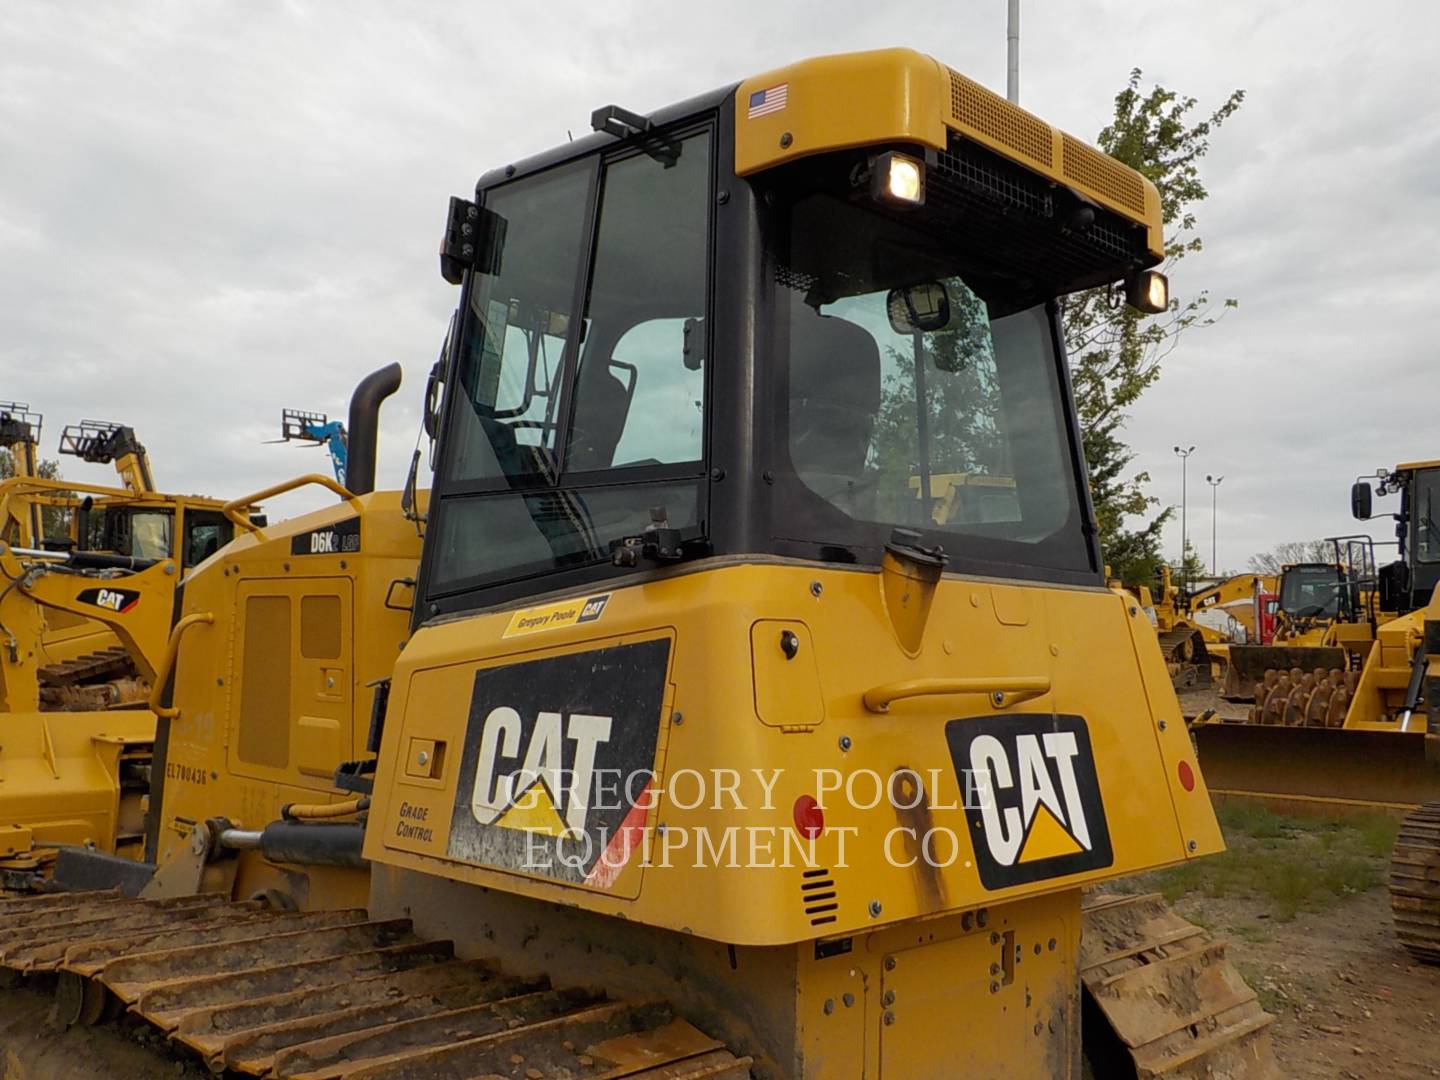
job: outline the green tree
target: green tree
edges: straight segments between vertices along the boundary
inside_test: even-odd
[[[1173,289],[1168,312],[1148,317],[1119,302],[1112,288],[1099,288],[1076,294],[1065,302],[1064,325],[1103,551],[1113,573],[1132,585],[1150,581],[1160,563],[1160,532],[1172,512],[1147,492],[1149,473],[1131,468],[1135,456],[1122,437],[1129,409],[1159,377],[1161,364],[1188,328],[1213,324],[1217,317],[1205,290],[1182,299]],[[1098,147],[1147,176],[1159,190],[1165,236],[1165,272],[1172,275],[1177,262],[1202,249],[1195,209],[1208,195],[1198,167],[1209,148],[1211,134],[1241,106],[1245,91],[1235,90],[1219,108],[1197,120],[1197,100],[1159,86],[1141,90],[1142,72],[1137,68],[1115,100],[1114,118],[1097,137]],[[1236,299],[1224,299],[1219,311],[1237,306]]]
[[[1208,568],[1192,542],[1187,539],[1184,545],[1184,559],[1180,565],[1172,567],[1172,580],[1186,592],[1194,591],[1197,580],[1208,576]]]

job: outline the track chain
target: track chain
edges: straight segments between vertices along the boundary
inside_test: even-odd
[[[1227,957],[1226,943],[1176,914],[1157,893],[1130,895],[1092,891],[1084,896],[1081,947],[1081,980],[1090,1005],[1096,1006],[1140,1080],[1268,1080],[1279,1077],[1268,1030],[1273,1020]],[[1113,1063],[1105,1068],[1104,1075],[1121,1075]],[[1086,1028],[1087,1043],[1098,1034]]]
[[[97,681],[134,675],[136,670],[132,659],[123,647],[115,646],[64,661],[46,665],[40,668],[38,674],[42,686],[69,687]]]
[[[113,893],[58,893],[0,901],[0,966],[17,978],[55,982],[58,1020],[67,1025],[98,1022],[126,1010],[143,1016],[171,1041],[194,1050],[214,1072],[311,1080],[394,1080],[485,1076],[566,1080],[745,1080],[752,1059],[736,1056],[657,1001],[619,1002],[590,987],[555,988],[544,978],[510,978],[483,961],[457,959],[450,941],[421,941],[406,919],[375,921],[363,910],[293,913],[207,895],[160,900],[127,899]]]
[[[1396,939],[1420,962],[1440,965],[1440,803],[1432,802],[1419,807],[1406,816],[1392,850],[1389,878],[1389,887]]]

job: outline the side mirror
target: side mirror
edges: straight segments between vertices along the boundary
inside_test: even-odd
[[[910,334],[943,330],[950,323],[951,315],[948,293],[944,284],[939,281],[889,290],[887,298],[887,312],[892,329],[898,334]]]
[[[1354,483],[1351,490],[1351,507],[1353,517],[1359,520],[1369,520],[1372,513],[1372,489],[1368,482],[1362,480]]]

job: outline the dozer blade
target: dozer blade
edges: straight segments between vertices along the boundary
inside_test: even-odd
[[[422,942],[405,919],[374,921],[363,911],[284,913],[203,897],[156,901],[91,893],[57,901],[54,895],[0,902],[0,938],[32,939],[12,963],[9,950],[0,955],[0,970],[9,970],[12,987],[38,968],[58,974],[55,1015],[61,1024],[92,1024],[126,1009],[149,1021],[175,1044],[191,1049],[216,1073],[292,1078],[575,1077],[644,1080],[746,1080],[751,1064],[674,1014],[664,1002],[614,1000],[588,986],[552,987],[548,979],[504,976],[485,962],[455,959],[451,942]],[[91,1040],[78,1038],[69,1077],[103,1077],[115,1074],[85,1050]],[[49,1039],[33,1039],[22,1049],[37,1060],[53,1060],[68,1036],[58,1033]],[[0,998],[0,1032],[13,1027],[11,1012],[28,1006],[14,989]],[[7,1048],[7,1063],[30,1075],[13,1046]],[[57,918],[51,941],[45,926]],[[158,1058],[156,1075],[170,1067]]]
[[[1224,681],[1222,685],[1221,696],[1228,701],[1254,701],[1256,694],[1256,684],[1262,681],[1268,669],[1285,672],[1297,668],[1303,671],[1345,669],[1347,665],[1345,650],[1339,647],[1266,645],[1232,645],[1229,649]]]
[[[1440,798],[1440,766],[1427,760],[1423,732],[1366,731],[1338,728],[1294,727],[1213,721],[1191,727],[1198,758],[1212,796],[1254,798],[1280,811],[1319,813],[1356,810],[1372,810],[1402,814],[1431,799]]]
[[[1225,944],[1172,911],[1159,894],[1127,895],[1096,892],[1084,897],[1081,948],[1081,976],[1086,998],[1083,1028],[1087,1051],[1098,1077],[1128,1075],[1125,1060],[1140,1080],[1214,1080],[1268,1080],[1279,1077],[1268,1029],[1274,1018],[1264,1011],[1256,995],[1228,960]]]

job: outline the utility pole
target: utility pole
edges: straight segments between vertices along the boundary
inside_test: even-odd
[[[1212,488],[1212,576],[1218,576],[1217,561],[1217,523],[1216,512],[1218,488],[1224,477],[1207,474],[1206,480]]]
[[[1194,451],[1196,447],[1192,445],[1185,450],[1176,444],[1173,452],[1182,459],[1182,547],[1180,565],[1180,570],[1182,582],[1188,588],[1186,580],[1186,567],[1188,547],[1187,500],[1186,473],[1188,458]]]
[[[1019,44],[1020,22],[1020,0],[1008,0],[1007,42],[1008,52],[1007,75],[1007,100],[1015,104],[1019,104]]]

